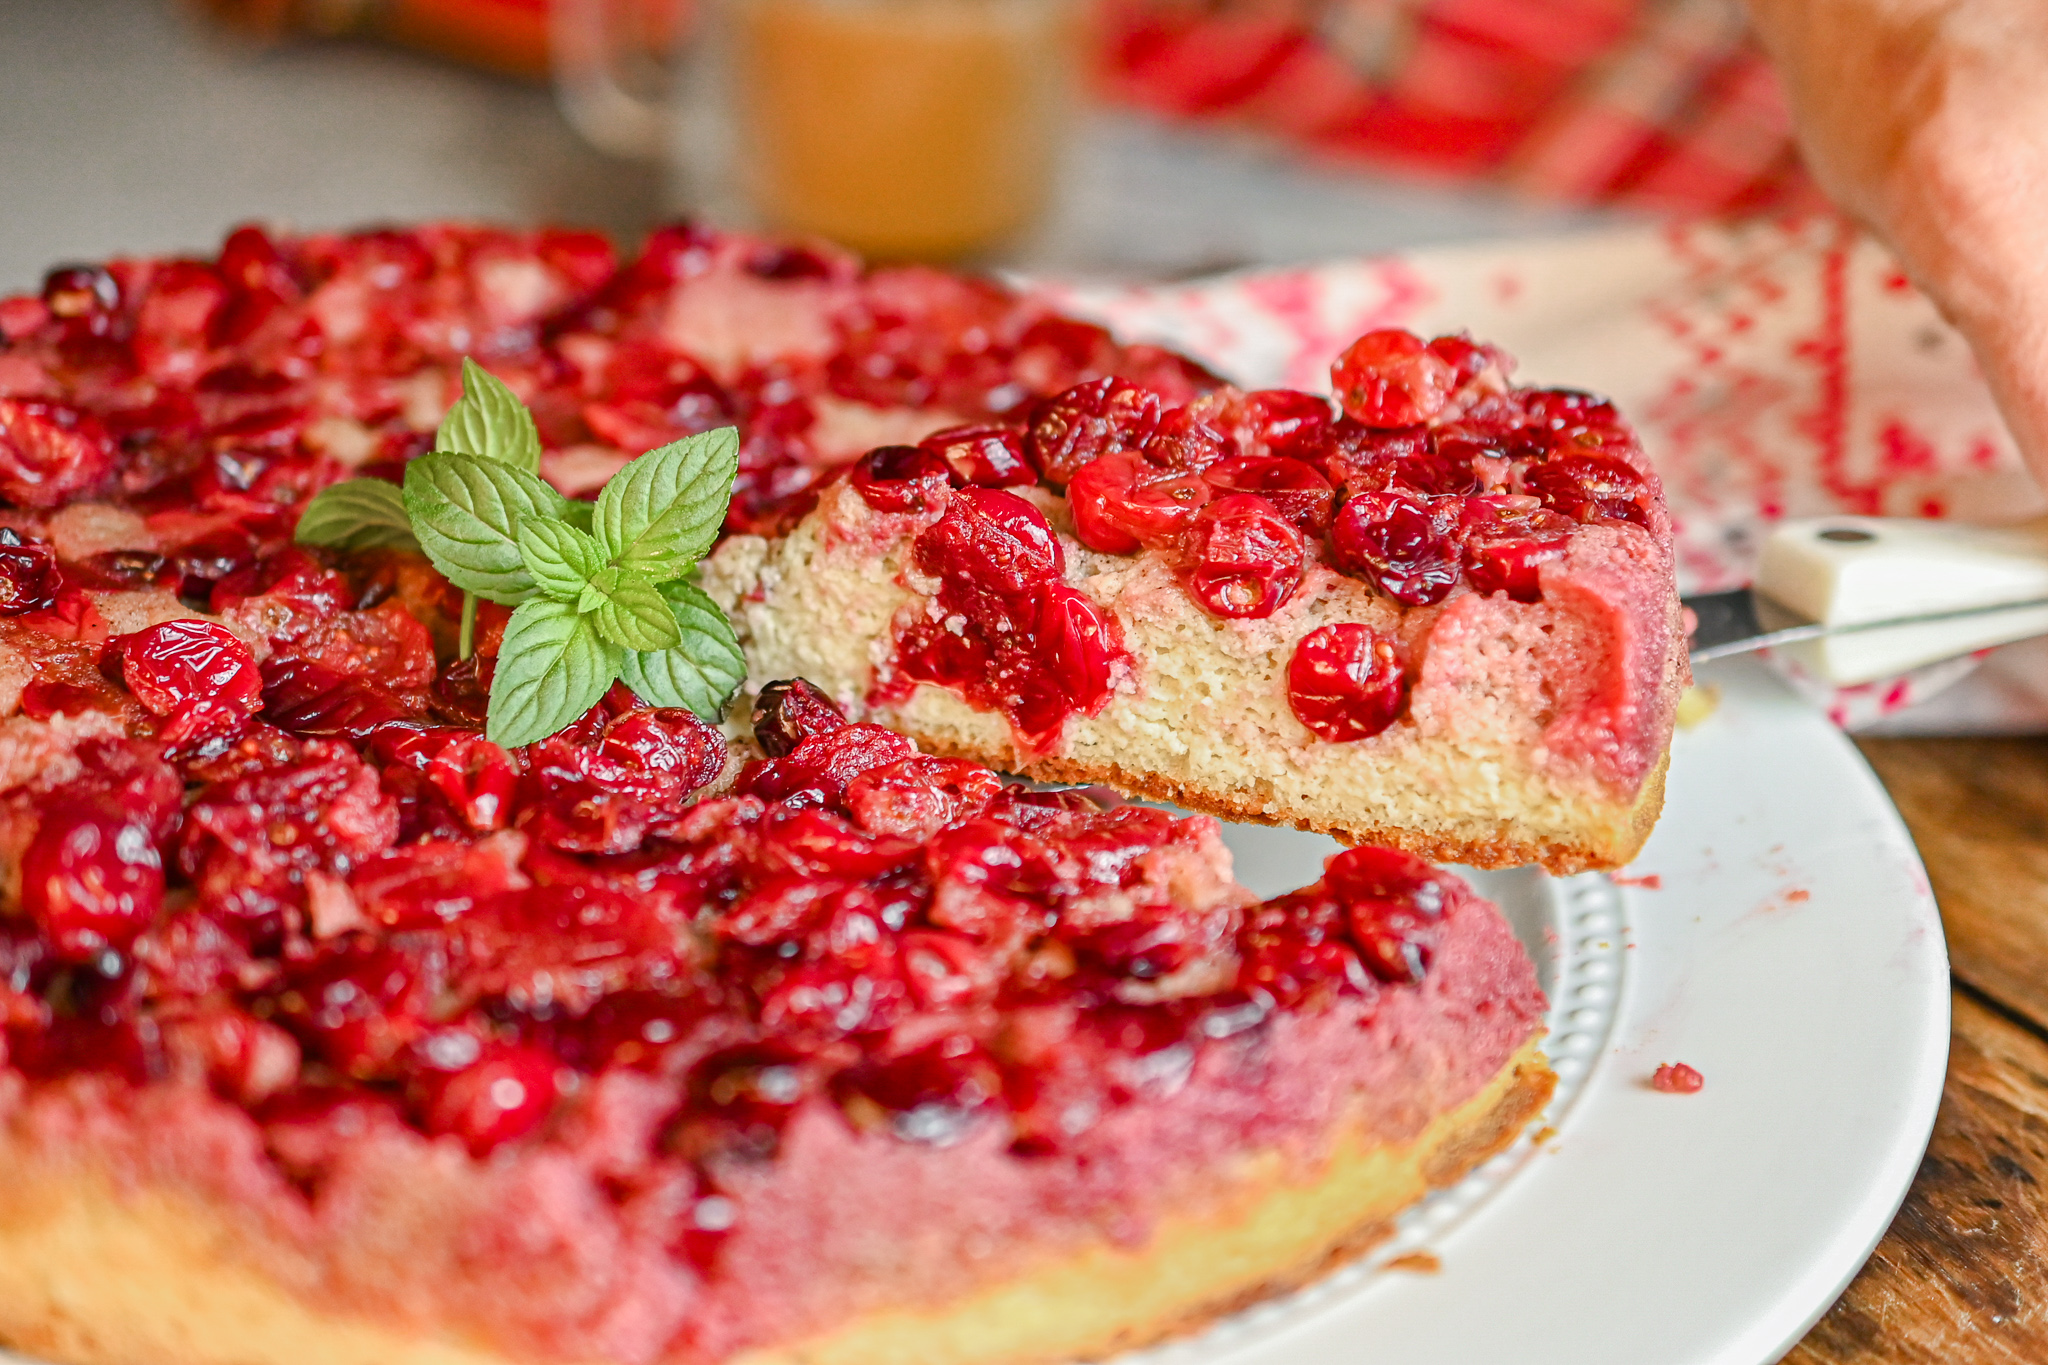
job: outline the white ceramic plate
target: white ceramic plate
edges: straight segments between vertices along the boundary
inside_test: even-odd
[[[1205,1335],[1131,1359],[1177,1365],[1767,1365],[1798,1339],[1861,1267],[1900,1203],[1927,1143],[1944,1080],[1949,1034],[1948,969],[1939,919],[1917,855],[1889,799],[1849,742],[1752,662],[1702,673],[1721,695],[1717,712],[1676,741],[1666,813],[1644,854],[1618,883],[1597,875],[1558,881],[1527,871],[1473,876],[1515,921],[1552,997],[1550,1050],[1562,1080],[1543,1144],[1523,1143],[1409,1214],[1393,1246],[1299,1295],[1238,1315]],[[1290,832],[1231,827],[1241,878],[1265,895],[1310,881],[1333,842]],[[1661,1061],[1685,1061],[1705,1073],[1705,1089],[1691,1096],[1656,1093],[1647,1081]],[[1442,1261],[1436,1274],[1378,1269],[1391,1256],[1424,1248]]]
[[[1619,884],[1599,875],[1557,881],[1526,870],[1473,877],[1514,919],[1552,997],[1550,1050],[1562,1080],[1543,1144],[1522,1143],[1410,1213],[1391,1246],[1300,1294],[1235,1316],[1204,1335],[1124,1359],[1149,1365],[1766,1365],[1798,1338],[1861,1266],[1904,1195],[1930,1132],[1946,1068],[1949,1013],[1947,961],[1938,917],[1915,851],[1883,791],[1846,739],[1751,663],[1706,674],[1722,696],[1717,712],[1677,741],[1665,816],[1644,855]],[[1243,881],[1267,895],[1313,880],[1332,841],[1293,832],[1230,827]],[[1702,1070],[1707,1085],[1691,1097],[1656,1093],[1646,1084],[1658,1063],[1679,1059]],[[1420,1249],[1441,1258],[1434,1275],[1379,1269],[1389,1257]]]

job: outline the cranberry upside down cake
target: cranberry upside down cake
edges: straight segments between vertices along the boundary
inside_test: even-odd
[[[1406,761],[1385,740],[1454,711],[1479,746],[1490,660],[1526,701],[1515,655],[1555,636],[1546,742],[1584,801],[1655,806],[1654,592],[1639,575],[1669,549],[1659,496],[1617,419],[1590,399],[1507,390],[1491,352],[1385,339],[1343,371],[1345,416],[1296,394],[1240,394],[1170,353],[1128,346],[994,286],[922,269],[864,271],[837,253],[671,228],[622,266],[594,236],[439,227],[291,239],[238,230],[217,257],[67,268],[0,311],[0,1344],[72,1365],[560,1361],[563,1365],[1051,1362],[1157,1338],[1304,1279],[1385,1234],[1398,1211],[1509,1143],[1550,1094],[1534,968],[1497,910],[1410,851],[1354,846],[1302,890],[1262,902],[1237,884],[1212,819],[1007,782],[974,753],[1203,799],[1205,772],[1146,756],[1064,758],[1163,683],[1162,623],[1182,618],[1190,669],[1233,636],[1281,658],[1294,741],[1382,773]],[[1499,809],[1494,843],[1395,814],[1327,818],[1278,791],[1255,813],[1435,848],[1591,849]],[[817,617],[839,545],[857,546],[879,616]],[[808,613],[870,662],[772,671]],[[713,723],[751,666],[736,724]]]

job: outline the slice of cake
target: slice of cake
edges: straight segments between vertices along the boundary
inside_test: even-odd
[[[1101,782],[1232,818],[1290,824],[1487,867],[1535,862],[1559,872],[1623,865],[1639,850],[1658,814],[1676,701],[1688,677],[1667,510],[1636,439],[1608,403],[1570,391],[1509,388],[1500,353],[1464,340],[1382,332],[1362,337],[1333,367],[1341,409],[1307,393],[1217,389],[1179,405],[1112,377],[1043,400],[1025,423],[960,428],[868,453],[787,536],[730,538],[706,568],[705,582],[739,623],[756,679],[803,673],[856,713],[914,735],[928,748],[1051,780]]]
[[[770,688],[757,732],[771,754],[734,769],[718,730],[616,692],[563,735],[504,754],[409,683],[338,673],[278,642],[260,668],[231,632],[195,619],[122,637],[89,720],[13,720],[0,811],[10,894],[0,922],[0,1344],[69,1365],[558,1361],[567,1365],[1055,1362],[1151,1340],[1304,1280],[1385,1235],[1399,1210],[1503,1147],[1542,1106],[1554,1081],[1536,1048],[1543,1004],[1530,963],[1501,916],[1455,878],[1394,850],[1351,849],[1305,890],[1261,904],[1234,882],[1213,822],[1022,788],[873,725],[849,725],[811,688]],[[292,600],[343,632],[362,611],[313,607],[301,565]],[[204,739],[165,740],[216,701]]]

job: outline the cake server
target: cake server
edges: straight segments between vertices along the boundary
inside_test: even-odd
[[[1693,664],[1767,647],[1786,651],[1814,674],[1840,686],[1871,681],[2000,644],[2048,634],[2048,521],[1997,529],[1914,519],[1829,517],[1780,523],[1765,541],[1753,588],[1685,598],[1698,619],[1690,653]]]

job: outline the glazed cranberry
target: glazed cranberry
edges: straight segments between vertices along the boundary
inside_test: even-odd
[[[1563,455],[1522,471],[1522,489],[1539,497],[1546,506],[1584,523],[1605,520],[1626,521],[1646,528],[1649,522],[1647,480],[1630,466],[1618,460],[1594,455]]]
[[[1327,479],[1308,464],[1296,459],[1270,456],[1236,456],[1223,459],[1204,471],[1204,478],[1219,495],[1230,493],[1256,493],[1272,504],[1276,511],[1307,535],[1322,535],[1329,527],[1336,494]]]
[[[1442,919],[1456,895],[1452,882],[1425,861],[1400,851],[1368,846],[1350,849],[1331,858],[1326,865],[1324,884],[1346,911],[1352,938],[1368,968],[1382,981],[1399,984],[1418,984],[1426,974],[1442,936]]]
[[[1329,402],[1319,396],[1292,390],[1260,390],[1245,394],[1243,403],[1246,421],[1257,444],[1266,456],[1308,459],[1327,444],[1333,421]]]
[[[1541,600],[1539,565],[1563,556],[1573,523],[1559,513],[1510,498],[1468,498],[1463,516],[1464,562],[1467,579],[1480,593],[1504,592],[1514,600],[1532,603]]]
[[[90,265],[56,267],[45,275],[41,295],[42,300],[52,316],[68,320],[89,318],[96,314],[111,314],[121,306],[120,287],[112,275],[102,267]]]
[[[234,632],[214,622],[181,618],[110,640],[121,661],[122,676],[130,691],[153,713],[164,717],[186,703],[204,700],[240,709],[249,715],[261,708],[263,681],[250,647]]]
[[[958,1143],[972,1132],[983,1110],[994,1104],[1003,1093],[1002,1075],[993,1058],[970,1037],[956,1034],[895,1060],[858,1066],[840,1075],[834,1087],[841,1103],[859,1123],[862,1110],[870,1106],[880,1111],[891,1132],[902,1140],[943,1147]]]
[[[1343,352],[1333,364],[1331,374],[1338,402],[1346,414],[1369,428],[1396,428],[1427,422],[1441,412],[1460,377],[1456,368],[1429,349],[1419,337],[1400,329],[1384,329],[1366,333]]]
[[[929,837],[940,829],[980,814],[1003,786],[1000,777],[977,763],[919,755],[861,773],[848,783],[843,801],[848,811],[863,828],[874,833],[920,839]]]
[[[1123,655],[1118,630],[1107,612],[1081,591],[1060,582],[1047,587],[1037,618],[1037,636],[1043,659],[1071,705],[1086,714],[1094,714],[1111,694],[1114,662]]]
[[[558,1094],[557,1061],[552,1054],[534,1047],[495,1042],[477,1044],[474,1039],[449,1029],[440,1037],[429,1039],[419,1050],[429,1058],[429,1065],[415,1076],[409,1090],[423,1129],[433,1135],[453,1135],[464,1142],[474,1157],[483,1157],[499,1146],[533,1131],[548,1116]],[[431,1064],[437,1043],[452,1061],[466,1053],[471,1060],[448,1068]]]
[[[18,615],[51,607],[63,580],[57,566],[54,549],[41,540],[25,540],[11,528],[0,527],[0,616]]]
[[[1108,376],[1076,386],[1040,403],[1033,414],[1025,444],[1030,460],[1049,482],[1061,487],[1087,462],[1113,452],[1141,449],[1158,428],[1161,412],[1158,396],[1149,389]]]
[[[916,748],[905,737],[873,725],[851,724],[830,732],[805,738],[788,754],[754,762],[743,769],[733,789],[740,795],[752,795],[798,807],[839,804],[850,782],[862,773],[911,756]]]
[[[757,744],[767,756],[775,758],[788,754],[807,738],[827,734],[845,727],[847,722],[843,712],[823,691],[807,680],[799,678],[773,681],[763,687],[753,708],[752,723]]]
[[[142,550],[114,550],[93,554],[76,566],[81,585],[100,590],[133,590],[152,587],[168,587],[176,585],[167,575],[169,561],[164,555]]]
[[[228,528],[198,538],[173,552],[171,562],[178,576],[177,594],[189,600],[207,601],[216,584],[252,570],[256,563],[256,550],[248,533]]]
[[[878,511],[894,513],[933,511],[942,505],[952,484],[951,466],[937,454],[915,446],[895,445],[879,447],[865,454],[854,464],[849,482],[868,505]]]
[[[927,573],[959,584],[976,595],[993,598],[1006,605],[1030,599],[1036,586],[1061,575],[1064,569],[1063,549],[1040,509],[1018,496],[1002,490],[967,488],[956,491],[943,518],[919,536],[914,548],[918,566]]]
[[[1394,462],[1391,471],[1391,486],[1401,490],[1427,495],[1463,495],[1479,492],[1483,482],[1474,460],[1499,453],[1484,445],[1462,438],[1450,437],[1435,441],[1428,448],[1406,455]]]
[[[1189,538],[1190,563],[1184,574],[1189,592],[1212,616],[1249,619],[1268,617],[1286,602],[1300,584],[1305,557],[1301,533],[1262,496],[1239,493],[1205,506],[1196,519]]]
[[[117,449],[95,416],[64,404],[37,400],[0,398],[0,493],[20,507],[57,507],[98,486],[112,469]]]
[[[57,801],[43,807],[37,832],[21,862],[21,906],[41,929],[59,960],[88,963],[109,950],[124,950],[155,918],[163,905],[165,882],[161,856],[147,821],[105,810],[99,804]]]
[[[1341,623],[1319,628],[1299,642],[1288,666],[1288,695],[1291,708],[1303,725],[1326,740],[1343,743],[1380,734],[1395,720],[1405,702],[1408,683],[1392,641],[1363,624]]]
[[[818,252],[799,246],[776,245],[761,248],[747,260],[746,270],[761,278],[781,282],[808,280],[828,280],[838,273],[831,261]]]
[[[1199,473],[1232,452],[1232,443],[1195,408],[1183,406],[1164,413],[1156,429],[1144,444],[1143,452],[1146,462],[1163,469]]]
[[[1077,540],[1102,553],[1132,553],[1142,547],[1163,548],[1175,546],[1192,524],[1197,513],[1215,494],[1201,475],[1163,470],[1134,454],[1118,452],[1094,460],[1075,473],[1067,489]]]
[[[1349,573],[1362,577],[1396,600],[1411,605],[1433,604],[1448,596],[1458,581],[1461,559],[1455,532],[1459,505],[1452,499],[1424,499],[1398,492],[1363,493],[1345,502],[1332,527],[1332,544],[1339,566]]]
[[[1462,385],[1476,379],[1490,367],[1497,367],[1504,377],[1513,367],[1513,363],[1507,355],[1495,347],[1474,342],[1466,332],[1436,337],[1428,343],[1428,350],[1456,370],[1456,384]]]
[[[921,448],[941,457],[951,469],[955,484],[963,486],[1006,487],[1036,484],[1039,475],[1026,456],[1024,436],[1013,427],[984,425],[949,428],[929,435],[920,444]]]
[[[599,746],[600,754],[631,769],[673,780],[681,789],[693,791],[713,781],[723,770],[728,752],[723,734],[686,709],[676,708],[635,709],[615,717],[604,729]]]
[[[427,1015],[440,985],[438,973],[418,956],[359,935],[334,942],[311,961],[292,970],[289,989],[278,998],[277,1019],[297,1033],[330,1064],[357,1078],[375,1075],[425,1032]]]
[[[1348,941],[1348,923],[1335,901],[1315,887],[1272,900],[1248,910],[1238,936],[1240,990],[1266,995],[1285,1007],[1325,992],[1370,994],[1376,987]]]
[[[414,719],[414,711],[391,690],[373,682],[340,672],[315,661],[273,655],[263,682],[262,713],[267,722],[295,735],[339,736],[361,741],[393,723]]]
[[[1526,421],[1542,430],[1563,435],[1571,435],[1583,432],[1620,433],[1625,429],[1618,413],[1608,400],[1592,394],[1565,389],[1528,389],[1516,391],[1514,398]]]

